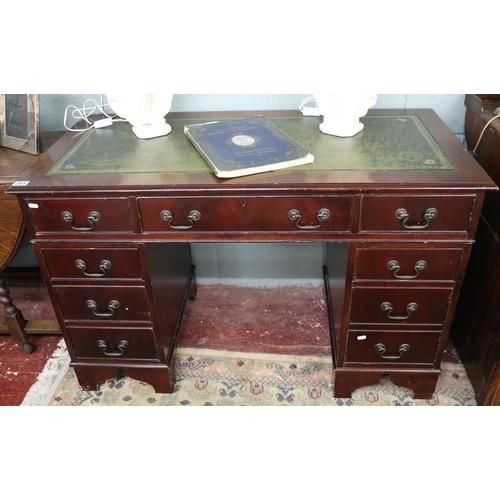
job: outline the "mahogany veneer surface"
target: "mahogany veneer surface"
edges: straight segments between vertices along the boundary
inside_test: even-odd
[[[389,375],[395,383],[412,388],[416,398],[432,397],[485,194],[498,188],[433,110],[374,110],[364,119],[365,129],[352,138],[337,138],[319,133],[319,119],[278,112],[264,113],[287,133],[315,154],[314,165],[225,180],[218,179],[182,132],[184,124],[234,116],[226,113],[171,115],[172,133],[168,136],[146,141],[137,140],[126,123],[76,136],[69,131],[8,191],[19,198],[49,292],[81,386],[90,388],[122,371],[151,383],[159,392],[171,392],[175,374],[173,357],[186,329],[184,312],[196,306],[196,274],[191,257],[190,242],[322,242],[326,257],[317,265],[324,271],[326,312],[334,370],[334,391],[337,397],[348,397],[355,389]],[[120,266],[122,251],[129,250],[136,257],[132,267],[141,271],[133,277],[107,272]],[[261,319],[264,334],[272,329],[265,316],[273,313],[263,302],[245,304]],[[374,251],[375,270],[366,269],[361,262],[368,248]],[[68,268],[61,267],[47,256],[68,251]],[[302,334],[293,340],[276,338],[276,344],[300,345]],[[230,316],[222,303],[214,319],[221,321]],[[99,250],[83,267],[80,262],[89,258],[88,249]],[[109,333],[109,338],[95,338],[94,332]],[[244,323],[237,329],[239,337],[246,335]],[[287,306],[288,316],[293,319],[294,305]],[[385,266],[390,274],[379,275]],[[108,259],[111,267],[99,264]],[[115,337],[119,328],[124,336]]]

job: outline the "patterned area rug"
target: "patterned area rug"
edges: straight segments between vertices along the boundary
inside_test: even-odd
[[[127,377],[108,380],[102,384],[99,391],[82,391],[72,368],[67,368],[63,377],[58,380],[50,395],[43,404],[54,406],[254,406],[476,406],[475,394],[463,366],[455,363],[442,363],[442,371],[434,397],[429,400],[415,400],[411,391],[394,385],[387,379],[374,385],[356,390],[349,399],[334,398],[332,392],[332,363],[329,357],[293,356],[179,348],[176,361],[176,381],[174,394],[156,394],[150,385]]]

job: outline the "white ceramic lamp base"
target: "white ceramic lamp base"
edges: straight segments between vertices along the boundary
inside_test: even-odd
[[[146,123],[139,125],[132,126],[132,130],[136,136],[140,139],[148,139],[167,135],[171,132],[172,128],[164,119],[163,122],[150,123]]]
[[[377,94],[313,94],[320,112],[323,117],[323,122],[319,126],[321,132],[330,135],[341,137],[351,137],[362,131],[364,127],[359,118],[365,116],[370,108],[376,104],[377,98]]]
[[[169,113],[172,104],[173,94],[107,94],[109,105],[119,116],[127,120],[132,126],[132,130],[138,139],[148,139],[168,135],[172,130],[170,125],[166,122],[164,117]]]
[[[326,117],[325,117],[322,123],[319,125],[320,131],[326,134],[341,137],[351,137],[363,130],[364,126],[358,119],[354,120],[350,122],[346,120],[342,121],[330,120]]]

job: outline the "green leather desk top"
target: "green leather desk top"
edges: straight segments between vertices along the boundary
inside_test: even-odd
[[[454,170],[455,168],[442,149],[417,115],[399,115],[366,116],[361,119],[365,126],[362,132],[351,138],[341,138],[323,134],[319,131],[320,117],[267,117],[285,132],[310,151],[315,157],[314,164],[287,169],[291,171],[430,171]],[[210,168],[184,134],[184,125],[207,122],[211,119],[169,119],[167,114],[167,121],[172,127],[172,132],[167,136],[146,140],[136,138],[127,122],[117,122],[107,128],[89,130],[47,171],[46,175],[121,174],[172,173],[190,173],[211,172]]]

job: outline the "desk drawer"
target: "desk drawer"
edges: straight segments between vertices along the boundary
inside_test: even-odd
[[[124,359],[151,360],[158,360],[159,358],[154,336],[153,330],[149,328],[99,328],[71,327],[66,329],[70,337],[74,350],[77,359],[87,358],[113,360],[119,361]]]
[[[422,247],[394,248],[358,248],[356,254],[355,279],[360,280],[420,281],[454,281],[456,273],[462,252],[461,248],[449,249],[431,249],[427,245]]]
[[[63,315],[66,320],[80,320],[113,322],[114,321],[151,321],[145,287],[139,286],[111,286],[79,285],[65,286],[57,285],[53,287]]]
[[[87,235],[91,233],[116,232],[132,232],[133,228],[127,199],[123,198],[119,199],[84,198],[72,199],[28,199],[27,203],[37,232],[57,232]]]
[[[435,360],[442,331],[369,331],[351,330],[348,334],[346,357],[346,365],[370,363],[368,364],[425,364],[432,365]]]
[[[352,292],[350,322],[352,324],[410,324],[443,325],[447,314],[452,288],[404,288],[400,287],[388,288],[377,288],[354,288]]]
[[[142,277],[141,268],[138,256],[137,249],[117,249],[109,248],[83,249],[59,249],[47,248],[42,250],[51,278],[56,279],[60,278],[83,279],[101,278],[110,279],[133,279]]]
[[[475,196],[365,196],[362,200],[360,226],[360,232],[386,232],[390,231],[403,232],[468,232],[471,214],[474,206]]]
[[[305,232],[309,231],[330,232],[348,232],[350,228],[351,208],[352,202],[350,196],[337,196],[335,197],[282,197],[208,198],[144,198],[138,200],[143,231],[148,232],[183,231],[202,231],[255,232],[282,231]]]

